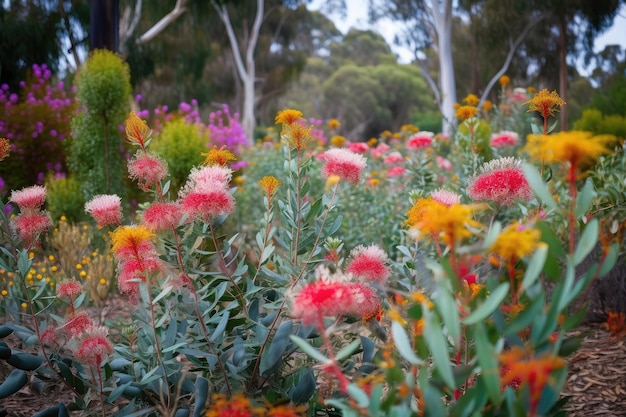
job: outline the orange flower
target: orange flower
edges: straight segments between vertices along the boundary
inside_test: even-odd
[[[569,162],[571,167],[575,169],[579,167],[584,163],[595,160],[600,155],[608,152],[604,144],[615,137],[609,135],[593,136],[591,132],[575,131],[558,132],[552,135],[529,135],[526,147],[525,148],[531,157],[546,162]]]
[[[151,131],[146,122],[139,118],[135,112],[131,111],[128,117],[125,121],[125,128],[127,137],[130,142],[138,144],[143,148],[147,139],[150,137]]]
[[[267,195],[268,199],[272,197],[275,193],[277,188],[281,184],[279,180],[273,176],[264,176],[259,182],[259,184],[263,190]]]
[[[537,111],[543,115],[544,119],[550,116],[554,116],[556,111],[559,111],[562,106],[567,103],[560,97],[556,91],[548,92],[548,89],[543,89],[534,95],[532,99],[523,104],[529,104],[528,112]]]
[[[275,123],[278,124],[291,125],[303,118],[303,113],[300,111],[292,109],[287,109],[280,111],[277,115],[275,119]]]
[[[474,94],[468,94],[462,101],[466,103],[466,105],[475,107],[480,101],[480,99]]]
[[[493,103],[489,100],[485,100],[483,104],[482,103],[482,108],[484,111],[488,111],[492,110],[493,106]]]
[[[7,157],[9,157],[8,156],[10,152],[10,145],[8,140],[4,138],[0,138],[0,161],[1,161]]]
[[[465,105],[467,106],[460,106],[456,111],[455,115],[458,119],[465,120],[470,119],[476,116],[478,112],[477,108],[473,106],[469,106]]]
[[[216,145],[207,153],[200,154],[205,157],[204,165],[214,165],[225,166],[231,161],[235,161],[236,159],[235,155],[223,147],[218,149]]]
[[[626,314],[623,312],[609,312],[607,318],[606,323],[604,323],[604,327],[614,336],[623,335],[626,331]]]
[[[334,130],[338,128],[341,124],[338,120],[333,118],[328,121],[327,125],[329,129]]]
[[[499,79],[499,83],[502,88],[506,87],[510,82],[510,78],[506,75],[502,75]]]
[[[286,138],[290,145],[298,150],[302,150],[312,140],[311,133],[311,127],[306,127],[299,123],[293,123],[288,125],[286,124],[284,125],[282,134]]]
[[[235,394],[230,399],[226,396],[222,394],[214,394],[211,401],[211,405],[208,409],[205,414],[206,417],[229,417],[233,416],[242,417],[248,417],[263,416],[263,410],[258,408],[253,408],[249,399],[242,394]]]
[[[566,361],[562,358],[558,356],[547,354],[537,357],[527,350],[519,346],[514,346],[511,349],[500,354],[501,372],[501,387],[512,386],[516,388],[519,386],[527,385],[530,393],[530,415],[534,415],[543,391],[545,387],[550,381],[551,372],[565,367]]]

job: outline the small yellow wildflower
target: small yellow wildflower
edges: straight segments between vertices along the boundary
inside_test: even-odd
[[[402,125],[400,129],[403,132],[407,132],[411,134],[417,133],[419,130],[420,129],[416,126],[411,124],[404,124],[406,125]]]
[[[58,267],[56,266],[52,266],[51,268],[51,272],[56,272],[58,271]]]
[[[465,120],[470,119],[476,116],[478,112],[478,108],[471,106],[461,106],[456,110],[455,117],[461,120]]]
[[[335,147],[337,147],[339,148],[343,146],[346,141],[346,139],[344,136],[338,135],[334,135],[330,140],[330,144]]]
[[[282,135],[288,142],[292,146],[298,150],[302,150],[312,140],[311,133],[311,127],[306,127],[303,125],[298,123],[294,123],[289,125],[284,125]]]
[[[557,132],[552,135],[529,135],[525,149],[533,159],[537,159],[547,163],[556,162],[569,162],[571,167],[578,168],[581,164],[597,159],[599,155],[609,152],[604,144],[615,137],[609,135],[593,136],[590,132],[576,131]]]
[[[266,194],[269,199],[275,194],[276,190],[281,183],[278,179],[273,176],[265,176],[259,181],[259,185]]]
[[[48,258],[49,261],[53,262],[55,259],[54,255],[49,255]]]
[[[515,221],[504,229],[493,244],[490,250],[503,260],[511,265],[520,259],[534,252],[540,244],[540,240],[541,234],[539,230],[531,227],[527,228]]]
[[[28,257],[29,259],[33,259],[35,257],[35,253],[33,252],[29,252]]]
[[[492,110],[493,106],[493,103],[489,100],[485,100],[482,105],[482,109],[485,111],[489,111]]]
[[[418,291],[415,291],[410,294],[410,299],[415,302],[422,304],[425,304],[429,310],[431,310],[435,307],[431,300],[426,297],[422,292]]]
[[[28,305],[26,304],[28,303],[25,302],[21,303],[21,305],[22,309],[26,309]]]
[[[498,81],[501,87],[504,88],[510,83],[510,78],[506,75],[502,75],[499,79]]]
[[[302,111],[291,109],[287,109],[280,111],[277,115],[275,119],[275,123],[277,124],[292,125],[298,120],[302,119],[303,115]]]
[[[340,182],[341,178],[340,176],[336,175],[330,175],[327,179],[326,183],[325,188],[327,191],[333,187],[335,185]]]
[[[327,125],[329,129],[334,130],[338,128],[341,124],[338,120],[333,118],[328,121]]]
[[[556,111],[559,111],[562,106],[567,103],[560,97],[556,91],[548,92],[548,89],[542,89],[529,100],[525,104],[529,104],[528,112],[536,111],[540,113],[544,118],[548,118],[550,116],[554,116]]]
[[[75,265],[75,267],[77,270],[81,270],[83,266],[81,263],[79,263]]]
[[[102,277],[99,281],[99,284],[104,286],[105,284],[106,286],[106,280],[103,278]]]
[[[375,147],[378,142],[378,139],[374,138],[370,138],[367,142],[368,146],[372,148]]]
[[[60,221],[64,222],[68,220],[67,219],[66,216],[63,215],[60,217]]]
[[[1,296],[6,296],[8,295],[8,291],[5,289],[3,289],[1,293],[3,295]]]
[[[480,99],[474,94],[468,94],[463,100],[464,103],[466,103],[466,105],[475,107],[480,101]]]
[[[223,147],[218,149],[216,145],[207,153],[203,153],[200,155],[205,156],[204,165],[214,165],[225,166],[231,161],[235,161],[236,159],[235,155]]]
[[[87,272],[85,271],[81,271],[79,275],[80,275],[80,278],[84,278],[83,279],[87,277]]]
[[[131,111],[129,115],[125,121],[125,127],[127,139],[132,143],[137,144],[144,147],[146,141],[149,137],[151,133],[150,129],[145,121],[138,117],[135,111]]]

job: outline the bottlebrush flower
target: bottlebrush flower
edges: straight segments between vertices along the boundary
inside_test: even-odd
[[[366,246],[360,245],[353,249],[350,254],[350,259],[346,268],[346,272],[364,280],[366,282],[376,282],[384,284],[391,274],[391,270],[389,266],[389,260],[388,256],[383,249],[376,245]]]
[[[49,325],[43,333],[41,334],[40,339],[40,344],[44,346],[52,347],[56,347],[59,345],[57,337],[56,331],[53,327]]]
[[[27,187],[20,190],[13,190],[10,197],[10,201],[18,205],[22,212],[29,211],[38,211],[45,202],[46,196],[46,187],[37,185],[29,187]]]
[[[91,326],[79,339],[79,346],[75,352],[76,357],[79,362],[87,364],[99,369],[101,364],[107,357],[113,353],[113,346],[107,339],[108,329],[104,327],[99,327]]]
[[[453,167],[452,168],[452,163],[447,159],[438,155],[436,157],[436,163],[438,167],[439,168],[447,171],[451,171]]]
[[[153,186],[168,176],[167,163],[157,156],[151,153],[139,150],[132,159],[128,161],[128,166],[129,176],[132,180],[136,180],[139,188],[144,191],[148,191]]]
[[[433,200],[442,204],[449,207],[455,204],[460,204],[461,199],[460,195],[448,190],[441,189],[431,192],[430,196]]]
[[[570,166],[575,170],[580,168],[581,164],[596,160],[600,154],[609,152],[604,143],[615,137],[609,135],[593,136],[591,132],[575,131],[557,132],[552,135],[529,135],[527,144],[525,149],[533,159],[537,159],[547,163],[556,162],[569,162]]]
[[[155,254],[153,256],[126,260],[119,263],[117,270],[117,275],[118,287],[120,291],[125,294],[136,295],[139,293],[139,282],[148,282],[148,277],[156,274],[164,268],[162,264]]]
[[[275,119],[275,124],[283,124],[290,125],[303,118],[303,113],[300,111],[292,109],[286,109],[279,112],[278,113]]]
[[[269,199],[275,194],[276,190],[281,183],[278,179],[273,176],[264,176],[259,182],[260,187],[265,193]]]
[[[139,118],[135,111],[131,111],[128,117],[125,121],[125,127],[126,135],[129,141],[129,142],[140,145],[143,149],[145,147],[145,143],[148,139],[151,133],[151,131],[146,122]]]
[[[412,150],[418,150],[431,147],[433,142],[434,134],[433,132],[421,131],[412,136],[406,143],[406,148]]]
[[[500,205],[510,206],[517,200],[529,201],[534,196],[521,168],[521,161],[511,157],[497,159],[487,162],[481,167],[479,175],[470,178],[467,190],[468,195],[472,200],[479,201],[492,201]]]
[[[504,229],[493,244],[490,250],[510,265],[514,264],[516,261],[534,252],[540,244],[540,240],[541,234],[539,230],[532,227],[525,227],[516,221]]]
[[[111,235],[112,251],[118,260],[137,259],[148,257],[150,258],[154,256],[156,252],[151,240],[155,237],[154,233],[144,226],[132,225],[134,226],[126,226],[118,227]]]
[[[63,331],[71,338],[81,334],[85,332],[89,328],[94,326],[93,320],[89,317],[87,311],[77,311],[71,313],[66,316],[66,320],[64,324],[59,329]]]
[[[183,192],[192,190],[198,186],[204,184],[211,184],[217,182],[226,188],[229,184],[232,178],[232,170],[228,167],[216,165],[212,165],[192,169]]]
[[[406,174],[406,171],[404,167],[400,166],[394,166],[387,171],[387,176],[390,177],[398,177],[402,176]]]
[[[474,94],[468,94],[463,100],[464,103],[469,106],[477,106],[480,101],[480,99]]]
[[[472,106],[464,105],[466,106],[462,106],[458,107],[455,114],[456,118],[460,119],[461,120],[465,120],[473,118],[478,114],[478,110],[476,107]]]
[[[38,237],[52,227],[52,220],[47,212],[37,212],[33,213],[22,213],[13,219],[13,227],[17,232],[20,238],[24,243],[28,247],[34,246],[38,241]]]
[[[170,202],[166,203],[154,203],[143,212],[142,223],[148,228],[154,231],[161,231],[174,229],[178,226],[183,216],[181,208],[179,204],[174,202]]]
[[[215,183],[200,184],[194,189],[183,194],[180,199],[180,205],[183,212],[192,218],[197,217],[205,220],[209,220],[221,215],[227,215],[233,213],[235,209],[235,200],[228,190],[221,184],[214,182]]]
[[[348,147],[348,150],[357,154],[364,154],[368,152],[369,151],[369,147],[367,143],[361,142],[355,142],[350,144]]]
[[[389,153],[386,157],[383,164],[392,165],[397,164],[403,162],[404,159],[401,153],[397,151],[396,151]]]
[[[366,159],[362,156],[345,149],[335,148],[322,153],[321,158],[325,161],[322,170],[322,175],[326,178],[335,175],[353,184],[357,184],[361,176],[362,172],[366,165]]]
[[[548,92],[548,89],[542,89],[524,104],[529,104],[528,112],[537,111],[542,115],[544,119],[550,116],[554,116],[556,111],[559,111],[562,106],[566,104],[564,100],[560,97],[556,91]]]
[[[368,321],[380,314],[381,310],[381,305],[378,297],[374,289],[368,285],[361,283],[349,283],[345,285],[350,294],[350,303],[346,305],[346,308],[344,314],[356,317]]]
[[[57,297],[63,297],[63,296],[67,297],[71,300],[82,293],[82,285],[77,280],[71,279],[73,280],[64,280],[57,284],[56,293]]]
[[[490,146],[497,148],[509,147],[517,145],[519,140],[519,136],[516,132],[508,131],[501,131],[491,135],[490,142]]]
[[[96,221],[100,227],[103,227],[112,224],[117,225],[121,224],[122,217],[121,202],[121,198],[116,195],[97,195],[85,204],[85,211],[91,215]]]

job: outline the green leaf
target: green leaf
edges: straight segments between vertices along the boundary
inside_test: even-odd
[[[153,300],[151,304],[156,305],[156,303],[164,297],[168,295],[173,289],[173,286],[171,285],[166,285],[162,290]]]
[[[412,347],[408,336],[404,328],[399,322],[393,321],[391,327],[392,336],[394,340],[396,348],[402,357],[410,363],[415,365],[419,365],[423,362],[414,352]]]
[[[18,256],[18,260],[17,264],[19,273],[23,276],[21,277],[26,277],[32,265],[32,261],[33,260],[29,259],[28,253],[29,252],[24,249],[23,249],[19,251]]]
[[[497,356],[494,347],[489,341],[485,327],[482,323],[478,323],[474,330],[474,337],[476,345],[476,350],[479,364],[481,368],[480,377],[485,384],[489,398],[496,404],[499,403],[500,393],[500,387]]]
[[[8,397],[14,394],[27,384],[28,380],[28,376],[23,370],[19,369],[13,369],[9,375],[6,378],[0,385],[0,399]]]
[[[599,233],[599,224],[598,219],[594,218],[586,225],[583,231],[575,251],[574,256],[574,264],[576,265],[580,264],[593,249],[598,241]]]
[[[195,383],[195,403],[193,417],[199,417],[203,415],[204,409],[208,394],[209,390],[209,383],[207,379],[201,376],[197,376]]]
[[[270,244],[263,249],[263,250],[259,265],[260,264],[261,265],[265,263],[273,253],[276,247]]]
[[[615,265],[617,261],[619,254],[619,244],[614,244],[610,246],[610,247],[601,265],[600,272],[599,270],[598,276],[601,278],[608,274]]]
[[[357,403],[360,408],[365,408],[369,406],[369,398],[367,394],[357,385],[353,383],[350,383],[347,388],[348,393]]]
[[[226,310],[223,315],[220,321],[215,329],[209,339],[210,341],[211,342],[215,342],[223,333],[227,326],[230,314],[230,310]]]
[[[360,339],[356,339],[351,342],[351,343],[344,347],[336,354],[335,358],[338,362],[348,357],[354,353],[361,344],[361,340]]]
[[[590,207],[596,194],[591,180],[587,179],[585,184],[578,194],[576,199],[575,218],[579,219],[586,214]]]
[[[491,292],[490,296],[468,316],[463,319],[462,323],[466,325],[473,325],[485,319],[492,314],[494,310],[498,307],[508,294],[509,290],[509,283],[504,282]]]
[[[270,346],[268,354],[262,358],[259,372],[263,375],[279,363],[282,358],[282,356],[290,342],[289,337],[292,333],[293,329],[293,320],[288,320],[281,324],[275,334]]]
[[[529,164],[525,163],[523,166],[523,170],[527,180],[529,184],[539,199],[549,206],[549,207],[557,211],[558,206],[545,184],[536,168]]]
[[[490,249],[493,244],[496,240],[500,234],[502,230],[502,226],[501,222],[497,221],[495,221],[488,231],[488,233],[484,240],[483,244],[483,248],[488,250],[489,249]]]
[[[290,338],[301,350],[312,358],[322,363],[326,363],[330,362],[330,360],[308,343],[306,340],[294,335],[291,335]]]
[[[310,369],[302,368],[302,374],[296,386],[292,386],[289,393],[289,397],[292,402],[296,404],[303,404],[309,401],[315,392],[316,386],[316,380],[313,371]]]
[[[430,309],[424,309],[424,316],[426,323],[423,335],[426,342],[431,352],[434,364],[440,373],[445,383],[448,387],[453,389],[455,387],[455,383],[450,361],[447,342],[442,330],[441,325],[436,315]]]
[[[545,263],[547,258],[548,252],[548,246],[541,244],[535,251],[535,252],[529,261],[521,285],[521,290],[524,291],[534,284],[543,269]]]

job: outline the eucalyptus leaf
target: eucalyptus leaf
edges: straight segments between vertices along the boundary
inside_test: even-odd
[[[392,336],[394,340],[396,348],[402,357],[410,363],[415,365],[419,365],[423,362],[414,352],[409,339],[408,335],[403,327],[399,322],[393,321],[391,326],[391,330]]]
[[[447,386],[452,389],[455,388],[455,383],[450,361],[449,352],[447,342],[442,330],[441,325],[436,315],[430,309],[424,309],[424,316],[426,323],[423,334],[426,342],[431,352],[434,364],[436,367]]]
[[[584,186],[579,192],[577,196],[576,201],[575,218],[579,219],[586,214],[590,207],[596,195],[593,185],[592,181],[588,178]]]
[[[291,335],[290,338],[301,350],[312,358],[322,363],[329,363],[330,361],[329,359],[312,346],[304,339],[294,335]]]
[[[528,263],[521,285],[521,289],[524,291],[534,284],[542,271],[547,258],[548,252],[548,246],[544,244],[540,244],[535,251]]]
[[[580,264],[593,249],[598,241],[599,233],[599,223],[596,217],[592,219],[592,220],[588,222],[583,231],[577,246],[575,250],[574,257],[574,264],[576,265]]]
[[[540,175],[536,168],[532,165],[525,163],[523,166],[523,170],[527,180],[529,184],[539,199],[546,204],[552,209],[557,210],[558,206],[556,202],[549,191]]]
[[[360,339],[356,339],[351,342],[351,343],[344,347],[336,354],[335,359],[338,361],[340,361],[347,358],[354,353],[361,344],[361,340]]]
[[[229,317],[230,317],[230,313],[227,309],[223,314],[223,315],[220,321],[209,338],[210,342],[215,342],[224,332],[228,323]]]
[[[488,298],[469,315],[462,320],[462,323],[466,325],[473,325],[489,317],[505,298],[509,291],[509,284],[505,282],[498,286],[495,290],[492,291]]]

